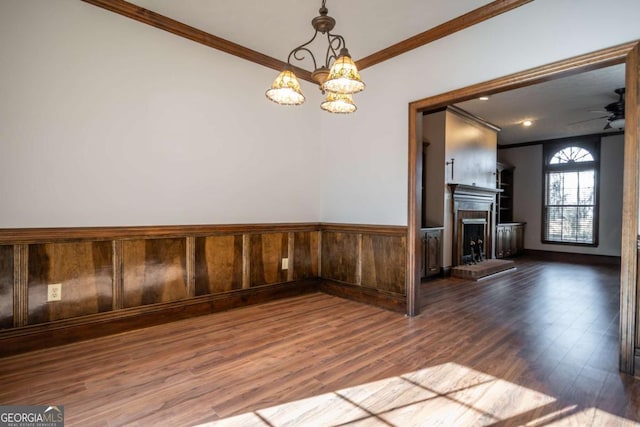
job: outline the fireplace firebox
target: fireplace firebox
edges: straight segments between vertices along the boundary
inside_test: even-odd
[[[487,222],[484,218],[480,218],[476,219],[462,219],[461,241],[462,247],[462,255],[461,264],[474,264],[488,259],[486,251],[487,232],[486,228]]]

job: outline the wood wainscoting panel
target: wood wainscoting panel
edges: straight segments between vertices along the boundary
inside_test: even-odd
[[[13,294],[14,278],[14,249],[12,245],[2,245],[0,248],[0,329],[11,328],[13,325],[13,306],[14,298]]]
[[[362,286],[395,293],[402,294],[406,293],[405,285],[406,267],[406,236],[396,236],[372,235],[363,235],[362,240],[362,265],[361,282]]]
[[[360,234],[328,231],[322,231],[322,238],[321,269],[323,278],[353,284],[359,284],[359,250]]]
[[[195,286],[196,296],[221,293],[235,290],[242,289],[243,260],[242,256],[243,250],[243,235],[221,235],[217,236],[196,237],[195,262]]]
[[[158,239],[128,240],[123,242],[123,273],[124,307],[128,308],[151,304],[168,302],[187,298],[186,238],[171,238],[169,239]]]
[[[319,277],[319,243],[320,233],[316,231],[311,232],[299,232],[293,233],[294,248],[293,265],[290,263],[289,267],[293,269],[293,280],[296,280]]]
[[[112,244],[109,240],[92,242],[58,243],[35,244],[29,245],[28,254],[28,324],[35,324],[104,312],[112,310],[113,273]],[[48,284],[62,284],[60,301],[47,302]]]
[[[287,281],[287,270],[282,270],[282,258],[288,258],[288,233],[266,233],[262,234],[252,234],[250,237],[250,287],[280,283]]]

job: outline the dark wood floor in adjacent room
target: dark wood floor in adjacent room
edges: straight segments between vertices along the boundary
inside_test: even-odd
[[[640,418],[640,382],[618,372],[619,270],[617,266],[569,264],[518,258],[517,271],[479,282],[443,278],[422,284],[423,314],[412,318],[319,293],[211,315],[79,343],[0,359],[0,405],[25,404],[64,405],[67,426],[135,426],[254,425],[258,426],[371,425],[389,426],[432,425],[552,426],[612,426],[635,425]]]

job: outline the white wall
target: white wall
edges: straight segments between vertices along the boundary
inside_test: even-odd
[[[268,101],[263,94],[278,73],[77,0],[2,0],[0,8],[0,227],[18,227],[319,221],[319,196],[320,154],[320,96],[312,85],[303,83],[309,103],[297,108],[280,107]]]
[[[601,154],[600,199],[599,246],[601,254],[620,256],[621,252],[622,210],[623,190],[624,136],[601,138]]]
[[[363,71],[368,90],[354,97],[360,111],[350,116],[328,115],[316,108],[322,99],[312,85],[303,82],[309,104],[296,109],[284,109],[265,101],[263,94],[276,72],[75,0],[2,0],[0,8],[0,227],[168,224],[297,221],[320,221],[405,225],[407,220],[408,102],[523,70],[640,38],[640,3],[636,0],[610,0],[605,6],[617,13],[604,13],[602,0],[539,0]]]
[[[324,221],[407,225],[408,106],[409,102],[549,63],[640,38],[640,27],[636,19],[640,14],[640,0],[617,0],[604,3],[599,0],[537,0],[519,8],[365,70],[361,74],[368,88],[354,98],[360,109],[349,119],[328,117],[323,122],[324,178],[321,217]],[[608,14],[606,10],[617,10]],[[335,141],[333,135],[340,135]]]
[[[624,137],[620,135],[602,138],[601,145],[599,233],[599,246],[593,247],[541,244],[541,231],[543,180],[542,170],[543,154],[542,145],[536,145],[500,150],[498,154],[499,159],[514,166],[514,195],[513,200],[514,220],[526,222],[525,235],[525,248],[529,249],[573,253],[582,253],[615,256],[620,256],[621,247]]]

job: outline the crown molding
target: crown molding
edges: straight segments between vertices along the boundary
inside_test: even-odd
[[[255,63],[281,72],[286,63],[277,59],[185,24],[150,10],[122,0],[81,0],[90,4],[193,41]],[[534,0],[497,0],[460,16],[356,61],[357,66],[361,70],[369,67],[429,43],[521,6]],[[311,72],[294,66],[294,70],[298,78],[317,84],[311,77]]]
[[[359,60],[356,63],[359,70],[367,68],[442,38],[509,11],[533,1],[534,0],[497,0],[473,10],[467,13],[386,48]]]

